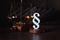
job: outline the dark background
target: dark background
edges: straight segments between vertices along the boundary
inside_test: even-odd
[[[49,17],[51,18],[46,20],[50,20],[55,21],[53,20],[58,21],[57,23],[60,24],[60,23],[58,23],[59,21],[57,20],[60,20],[60,0],[32,0],[32,2],[35,6],[36,5],[39,7],[40,2],[43,3],[43,7],[48,8],[53,8],[57,11],[55,11],[53,16],[51,17]],[[0,16],[0,31],[6,31],[8,27],[8,24],[7,26],[8,22],[7,16],[9,11],[10,6],[10,2],[13,0],[2,0],[1,3],[1,7],[0,11],[1,9]],[[30,2],[26,0],[28,3]],[[39,5],[37,5],[37,4],[38,4]]]

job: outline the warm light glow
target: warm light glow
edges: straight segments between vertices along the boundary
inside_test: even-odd
[[[11,19],[13,18],[9,17],[7,18]]]
[[[39,29],[32,29],[32,28],[28,31],[31,33],[38,33],[39,31]]]
[[[25,17],[28,19],[31,17],[27,16]]]
[[[33,16],[30,17],[33,18]]]
[[[17,18],[17,16],[12,16],[12,18]]]
[[[22,27],[21,26],[17,26],[17,28],[20,32]]]
[[[16,22],[16,24],[24,24],[26,23],[20,22]]]
[[[21,22],[17,22],[16,24],[21,24]]]
[[[15,18],[15,16],[12,16],[12,18]]]

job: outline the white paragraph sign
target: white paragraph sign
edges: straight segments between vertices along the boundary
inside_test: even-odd
[[[34,25],[33,26],[34,29],[39,29],[40,25],[39,26],[40,21],[39,16],[40,18],[40,14],[38,13],[34,13],[33,16],[33,20],[32,21]]]

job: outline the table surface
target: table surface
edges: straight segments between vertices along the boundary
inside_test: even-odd
[[[0,40],[60,40],[60,30],[54,30],[56,31],[42,33],[36,34],[34,34],[26,32],[17,32],[5,33],[0,33]]]

